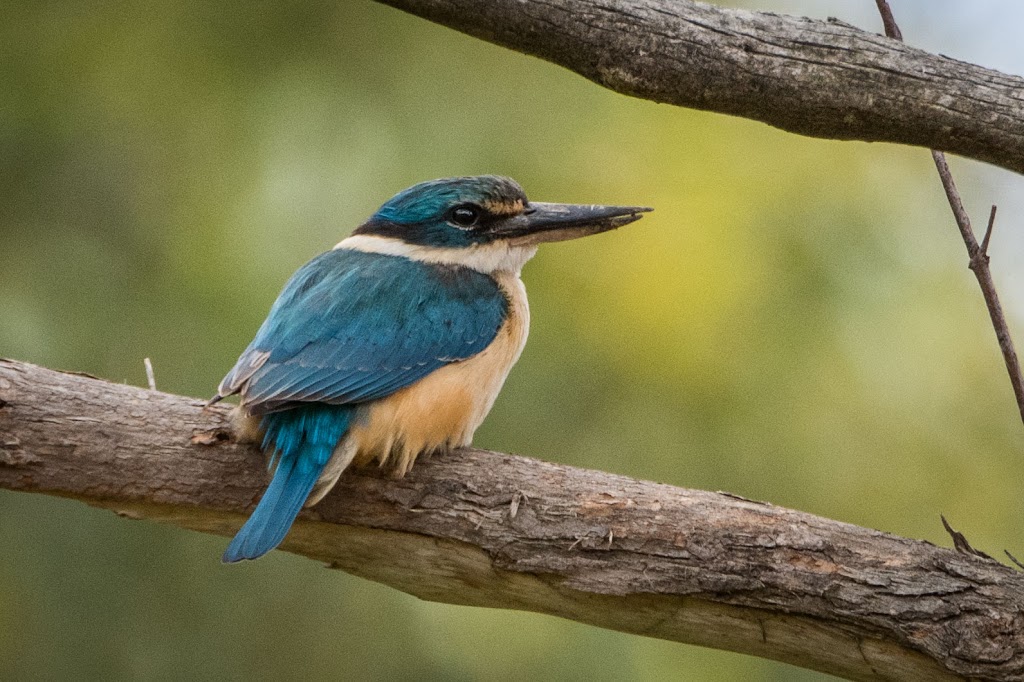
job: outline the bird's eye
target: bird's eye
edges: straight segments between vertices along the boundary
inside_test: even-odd
[[[463,205],[455,208],[451,211],[450,218],[450,222],[461,228],[467,228],[471,227],[477,223],[480,217],[480,209],[472,205]]]

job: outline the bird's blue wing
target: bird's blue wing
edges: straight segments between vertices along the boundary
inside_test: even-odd
[[[410,384],[442,366],[475,355],[491,344],[508,313],[508,300],[494,279],[471,269],[415,261],[400,257],[338,249],[320,255],[298,270],[287,283],[257,335],[222,382],[218,392],[220,397],[241,392],[242,404],[251,415],[264,414],[310,402],[344,405],[380,398]]]

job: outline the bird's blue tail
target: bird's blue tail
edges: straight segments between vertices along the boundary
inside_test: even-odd
[[[262,418],[261,425],[264,431],[263,450],[272,452],[270,467],[277,466],[270,485],[251,516],[228,546],[222,559],[226,563],[258,558],[278,546],[286,535],[331,456],[336,445],[348,429],[354,410],[349,406],[335,406],[320,404],[310,404],[280,412],[270,413]]]

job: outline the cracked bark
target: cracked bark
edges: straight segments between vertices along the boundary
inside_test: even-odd
[[[950,152],[1024,173],[1024,79],[920,50],[835,20],[826,22],[761,12],[727,9],[681,0],[377,0],[383,3],[493,43],[556,63],[614,91],[644,99],[754,119],[791,132],[821,138],[901,143]]]
[[[542,612],[621,631],[752,654],[858,680],[1024,679],[1024,576],[994,561],[730,495],[683,489],[492,452],[465,450],[419,464],[404,480],[393,481],[373,471],[351,472],[320,505],[303,513],[282,548],[429,600]],[[238,528],[266,484],[262,456],[230,438],[227,408],[201,409],[204,402],[0,359],[0,487],[73,498],[132,517],[228,536]]]

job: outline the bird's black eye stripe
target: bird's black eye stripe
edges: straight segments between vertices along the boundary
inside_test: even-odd
[[[448,218],[449,222],[458,227],[466,229],[472,227],[478,223],[481,217],[482,212],[480,208],[472,204],[463,204],[453,208],[450,212]]]

